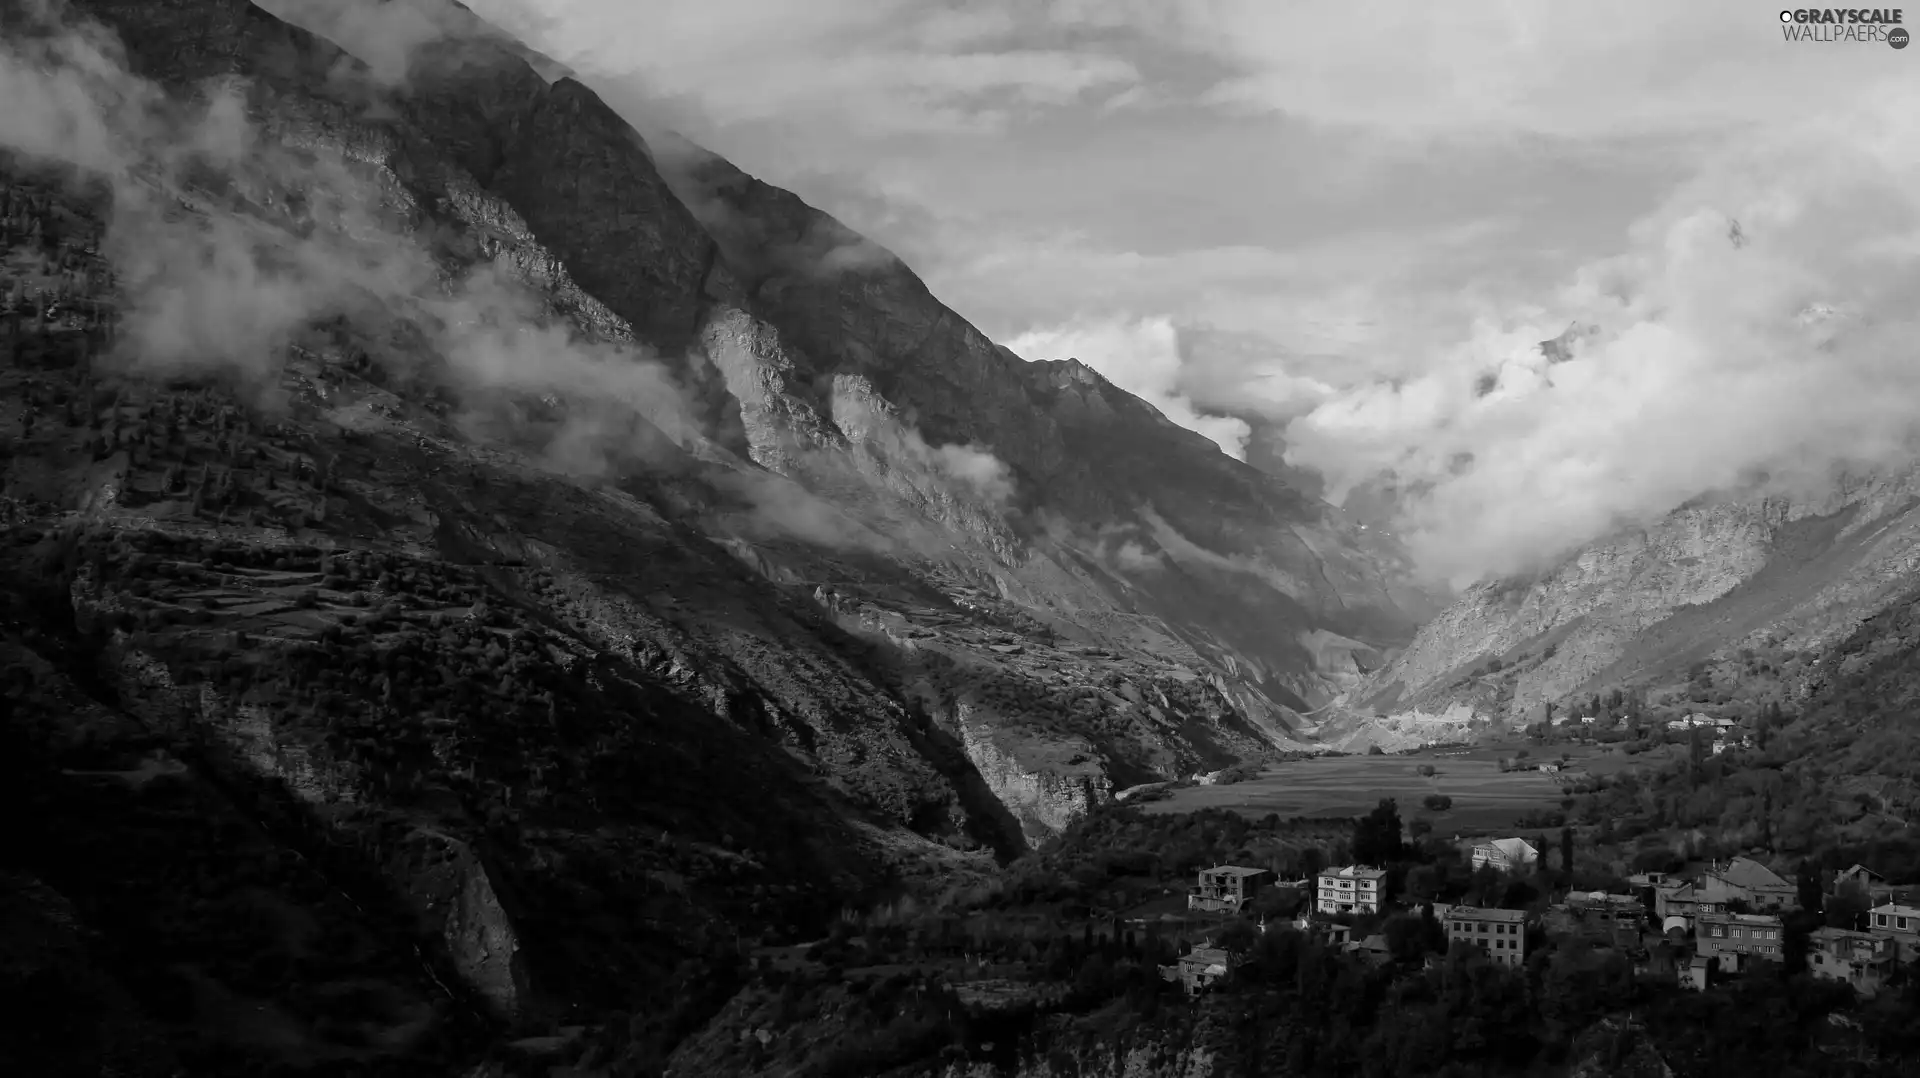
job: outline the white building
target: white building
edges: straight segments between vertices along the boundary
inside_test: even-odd
[[[1385,870],[1363,866],[1347,866],[1319,873],[1316,908],[1322,913],[1378,913],[1383,905]]]
[[[1498,870],[1510,872],[1524,871],[1538,864],[1540,853],[1522,838],[1507,838],[1481,842],[1474,845],[1472,853],[1472,866],[1476,871],[1484,865],[1490,865]]]

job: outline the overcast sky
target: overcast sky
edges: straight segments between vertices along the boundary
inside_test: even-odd
[[[1881,232],[1910,228],[1920,48],[1784,41],[1776,10],[1736,0],[1466,3],[1250,0],[468,0],[475,10],[577,70],[623,111],[650,111],[765,180],[789,188],[901,255],[959,312],[1030,359],[1076,356],[1240,456],[1245,417],[1287,421],[1296,458],[1343,488],[1385,469],[1427,493],[1425,528],[1467,574],[1514,565],[1519,548],[1480,549],[1464,534],[1509,516],[1527,550],[1559,547],[1623,518],[1669,509],[1679,489],[1771,464],[1757,449],[1679,475],[1645,458],[1645,432],[1615,432],[1577,417],[1600,405],[1631,411],[1643,404],[1623,373],[1662,355],[1660,394],[1695,393],[1747,362],[1711,342],[1763,331],[1712,322],[1772,314],[1722,310],[1703,297],[1765,267],[1764,292],[1814,244],[1832,258],[1774,298],[1791,308],[1822,300],[1867,254],[1830,251],[1811,222],[1838,193],[1880,199]],[[1525,353],[1579,317],[1606,331],[1556,380]],[[1520,520],[1569,482],[1617,493],[1580,502],[1575,526]],[[1730,269],[1716,263],[1729,220],[1742,214],[1758,254]],[[1553,465],[1500,476],[1486,462],[1512,454]],[[1489,401],[1462,390],[1490,371],[1501,385]],[[1611,374],[1582,371],[1612,353]],[[1565,384],[1598,379],[1573,400]],[[1788,391],[1775,378],[1752,394]]]

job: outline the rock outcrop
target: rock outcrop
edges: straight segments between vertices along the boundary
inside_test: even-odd
[[[1909,589],[1920,560],[1920,470],[1840,477],[1818,495],[1702,498],[1651,525],[1596,543],[1534,578],[1502,580],[1477,586],[1423,627],[1406,650],[1351,693],[1349,710],[1357,715],[1435,712],[1457,703],[1501,724],[1514,723],[1537,703],[1675,675],[1717,654],[1758,643],[1791,650],[1824,648]]]

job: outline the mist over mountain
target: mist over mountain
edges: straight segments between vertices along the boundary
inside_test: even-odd
[[[1370,476],[1389,471],[1417,495],[1405,501],[1400,532],[1424,569],[1460,582],[1539,570],[1619,528],[1646,525],[1695,497],[1720,492],[1760,495],[1824,489],[1839,471],[1904,466],[1914,458],[1913,380],[1914,235],[1920,219],[1911,181],[1920,165],[1898,132],[1910,130],[1910,114],[1887,103],[1844,132],[1787,125],[1747,139],[1711,160],[1657,212],[1635,226],[1621,255],[1586,266],[1561,287],[1551,310],[1488,313],[1469,338],[1434,354],[1428,368],[1392,384],[1359,385],[1334,396],[1288,427],[1291,462],[1326,474],[1333,500]],[[1808,310],[1835,311],[1837,318],[1808,320]]]

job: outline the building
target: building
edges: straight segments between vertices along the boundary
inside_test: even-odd
[[[1838,894],[1852,890],[1863,894],[1871,905],[1876,906],[1890,903],[1911,906],[1920,905],[1920,886],[1896,884],[1886,877],[1862,865],[1857,864],[1836,875],[1831,893]]]
[[[1477,843],[1472,850],[1472,869],[1477,870],[1484,866],[1489,866],[1504,872],[1516,872],[1528,870],[1539,863],[1539,852],[1521,838],[1505,838]]]
[[[1208,946],[1196,946],[1188,955],[1181,956],[1176,965],[1171,967],[1159,967],[1163,979],[1181,981],[1189,995],[1197,995],[1228,975],[1235,964],[1233,956],[1225,949]]]
[[[1566,904],[1569,912],[1582,926],[1610,931],[1617,929],[1639,932],[1647,923],[1647,908],[1639,898],[1628,895],[1617,895],[1597,891],[1569,893]]]
[[[1244,910],[1252,896],[1271,873],[1264,869],[1226,865],[1199,870],[1196,886],[1189,891],[1188,910],[1222,913],[1237,913]]]
[[[1704,954],[1695,953],[1679,973],[1679,983],[1684,987],[1703,992],[1710,984],[1717,965],[1716,959]]]
[[[1809,934],[1809,971],[1815,976],[1847,983],[1863,996],[1873,996],[1893,972],[1897,962],[1895,942],[1887,936],[1822,926]]]
[[[1384,934],[1376,933],[1361,940],[1349,942],[1345,947],[1347,953],[1357,955],[1368,964],[1376,966],[1386,964],[1392,960],[1392,953]]]
[[[1723,880],[1712,876],[1705,876],[1690,882],[1670,882],[1655,888],[1655,913],[1663,922],[1674,917],[1692,918],[1700,915],[1726,913],[1733,902],[1743,900],[1740,894]]]
[[[1887,937],[1895,943],[1897,961],[1909,962],[1920,956],[1920,908],[1900,903],[1888,902],[1869,910],[1869,928],[1873,933]]]
[[[1876,905],[1891,900],[1892,883],[1888,878],[1858,863],[1849,868],[1836,874],[1833,883],[1832,894],[1839,894],[1851,888],[1857,889]]]
[[[1694,918],[1696,954],[1716,958],[1721,969],[1736,970],[1750,959],[1767,959],[1777,961],[1782,957],[1783,929],[1781,919],[1776,915],[1717,913],[1700,913]]]
[[[1485,951],[1497,962],[1518,967],[1525,958],[1525,915],[1523,911],[1461,906],[1454,906],[1448,910],[1445,926],[1449,945],[1464,944],[1476,946]]]
[[[1354,913],[1378,913],[1384,901],[1384,884],[1385,870],[1363,866],[1346,866],[1341,868],[1324,871],[1319,874],[1316,908],[1324,914]]]
[[[1797,887],[1760,863],[1747,857],[1736,857],[1724,865],[1716,865],[1710,872],[1711,877],[1720,880],[1734,891],[1738,899],[1754,911],[1769,912],[1798,909],[1799,904]]]

